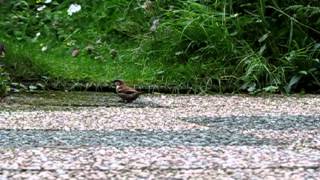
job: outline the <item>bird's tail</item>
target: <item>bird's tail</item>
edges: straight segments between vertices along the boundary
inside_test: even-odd
[[[140,91],[138,92],[139,96],[140,94],[144,94],[146,92]]]

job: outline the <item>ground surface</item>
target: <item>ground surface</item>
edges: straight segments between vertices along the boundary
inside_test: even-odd
[[[290,97],[278,96],[260,97],[238,96],[189,96],[157,95],[146,95],[132,104],[121,104],[113,94],[91,93],[55,93],[45,94],[13,95],[1,104],[0,115],[0,179],[21,179],[25,178],[38,179],[69,179],[73,177],[79,179],[105,179],[109,177],[119,178],[160,179],[186,178],[199,179],[223,179],[227,178],[236,179],[320,179],[320,96],[294,96]]]

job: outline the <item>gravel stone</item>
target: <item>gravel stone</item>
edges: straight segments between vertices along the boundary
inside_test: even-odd
[[[293,96],[288,97],[279,95],[256,97],[241,95],[215,95],[211,96],[185,95],[169,95],[159,94],[143,96],[132,104],[126,104],[120,103],[114,94],[96,93],[69,93],[51,92],[47,94],[19,94],[11,96],[1,105],[0,114],[0,179],[184,179],[241,179],[320,179],[320,96],[315,95]]]

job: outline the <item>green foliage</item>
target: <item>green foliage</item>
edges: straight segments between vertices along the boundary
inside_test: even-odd
[[[7,62],[9,68],[18,79],[40,79],[43,75],[52,79],[106,83],[115,78],[128,79],[131,83],[154,84],[179,87],[191,87],[197,92],[217,91],[221,92],[232,91],[243,91],[254,93],[263,91],[268,92],[277,92],[282,91],[288,93],[305,89],[318,89],[320,85],[319,81],[320,29],[320,3],[316,0],[305,1],[301,0],[261,0],[257,1],[247,0],[214,1],[200,0],[173,1],[165,0],[116,0],[102,1],[96,0],[90,1],[80,0],[76,2],[81,6],[81,10],[71,15],[67,13],[73,1],[69,0],[55,0],[47,4],[43,1],[23,1],[13,0],[0,7],[0,13],[8,15],[0,17],[0,32],[11,50]],[[70,51],[75,48],[79,48],[82,53],[76,58],[70,57]],[[86,53],[87,46],[92,46],[92,52]]]
[[[9,85],[9,77],[8,75],[0,65],[0,98],[5,96],[8,92],[10,90]]]

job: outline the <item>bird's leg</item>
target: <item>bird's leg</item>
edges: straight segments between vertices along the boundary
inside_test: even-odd
[[[121,99],[119,100],[118,101],[118,102],[123,103],[125,103],[125,100]]]

